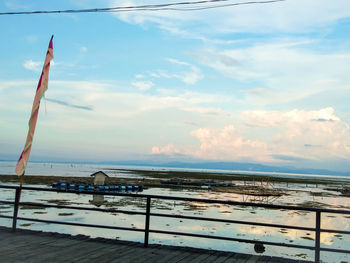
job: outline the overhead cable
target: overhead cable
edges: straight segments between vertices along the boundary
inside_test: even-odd
[[[51,14],[74,13],[86,13],[109,12],[119,12],[142,11],[165,11],[169,10],[178,11],[192,11],[210,9],[224,7],[244,5],[263,4],[269,4],[277,2],[282,2],[287,0],[277,0],[255,1],[240,2],[232,3],[227,3],[232,1],[230,0],[201,0],[203,1],[180,2],[171,3],[163,4],[145,5],[133,6],[123,6],[104,8],[82,9],[56,10],[46,10],[30,11],[8,12],[0,12],[0,15],[21,15],[44,14]],[[225,4],[220,4],[224,2],[228,2]]]

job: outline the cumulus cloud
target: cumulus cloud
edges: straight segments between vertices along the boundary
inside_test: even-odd
[[[168,154],[181,153],[181,151],[171,143],[169,143],[169,144],[163,147],[155,146],[152,147],[152,149],[151,153],[154,154]]]
[[[195,154],[197,157],[205,159],[228,160],[253,160],[265,162],[274,160],[270,156],[268,149],[267,144],[262,141],[247,139],[239,135],[232,124],[221,129],[216,129],[202,128],[192,131],[191,134],[200,141],[200,149]]]
[[[260,129],[270,129],[270,139],[266,139],[269,143],[269,148],[276,154],[320,160],[325,160],[335,158],[350,158],[350,128],[348,124],[340,119],[335,113],[334,109],[330,107],[313,111],[299,110],[296,109],[288,112],[268,111],[246,111],[242,113],[243,118],[247,120],[249,127],[256,127]]]
[[[55,154],[66,156],[68,151],[70,156],[95,159],[99,157],[104,158],[114,157],[125,159],[132,154],[141,153],[149,153],[152,146],[157,145],[162,135],[165,136],[170,132],[176,133],[176,141],[180,140],[177,136],[186,133],[182,129],[188,114],[181,109],[186,108],[195,108],[202,104],[212,103],[218,99],[214,96],[192,92],[183,92],[179,94],[147,94],[131,88],[127,90],[116,83],[104,81],[66,81],[50,80],[48,90],[46,94],[50,98],[46,104],[42,101],[41,111],[45,110],[48,114],[40,114],[40,123],[38,133],[37,149],[58,149]],[[14,142],[20,141],[27,124],[25,120],[31,108],[37,80],[29,81],[14,80],[0,82],[0,109],[7,113],[0,117],[0,123],[10,123],[1,131],[5,138],[13,138]],[[178,152],[175,146],[166,148],[154,149],[154,152]],[[173,113],[173,118],[168,117]]]
[[[274,162],[278,163],[285,162],[297,162],[301,160],[325,161],[335,159],[350,159],[350,129],[349,125],[336,116],[334,109],[331,107],[312,111],[300,110],[297,109],[285,112],[275,111],[246,111],[242,112],[242,117],[246,120],[249,127],[249,132],[241,126],[237,126],[229,125],[222,128],[200,128],[192,131],[190,135],[197,139],[201,145],[196,149],[191,149],[182,147],[174,148],[172,144],[165,147],[155,148],[152,152],[156,151],[170,153],[173,151],[179,153],[188,154],[198,158],[216,160]],[[314,119],[324,119],[328,121],[315,122]],[[254,139],[250,137],[249,134],[254,134]]]
[[[256,161],[269,162],[275,160],[270,155],[267,146],[267,144],[261,141],[247,139],[237,133],[236,129],[232,124],[221,129],[203,128],[196,129],[189,134],[200,141],[200,145],[199,149],[190,149],[187,147],[176,147],[172,144],[169,144],[163,147],[153,146],[152,153],[156,154],[163,153],[169,154],[176,153],[180,153],[190,155],[197,158],[214,160],[233,161],[238,161],[242,160],[247,161]]]

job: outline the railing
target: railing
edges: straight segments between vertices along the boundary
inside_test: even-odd
[[[241,242],[256,244],[277,246],[313,250],[315,251],[315,262],[320,262],[320,252],[324,251],[340,253],[350,253],[350,250],[326,248],[320,246],[320,239],[321,233],[334,233],[350,235],[350,231],[321,228],[321,217],[322,213],[342,214],[350,214],[350,210],[341,210],[314,208],[265,204],[202,199],[151,195],[122,193],[79,191],[62,190],[45,188],[29,187],[21,187],[0,185],[0,189],[11,189],[16,190],[14,202],[0,200],[0,204],[9,204],[14,205],[13,216],[0,215],[1,218],[8,218],[12,219],[12,230],[16,231],[17,220],[76,226],[99,228],[131,231],[144,232],[144,246],[147,247],[149,240],[149,234],[153,233],[203,238]],[[151,199],[196,202],[214,204],[220,204],[236,206],[252,207],[256,207],[274,209],[293,210],[311,212],[315,213],[315,227],[306,227],[245,221],[237,220],[232,220],[191,216],[156,213],[151,212]],[[308,231],[315,232],[315,242],[314,246],[302,245],[264,241],[209,235],[181,232],[150,229],[150,217],[162,217],[184,219],[226,223],[230,223],[256,226],[260,226]],[[112,226],[59,221],[22,217],[18,216],[19,205],[26,205],[49,208],[69,209],[78,210],[106,212],[121,213],[133,215],[145,215],[145,228],[135,228]],[[20,202],[20,195],[22,190],[50,192],[57,192],[77,194],[120,196],[146,199],[146,208],[145,212],[129,211],[125,210],[72,206],[56,205],[33,202]]]

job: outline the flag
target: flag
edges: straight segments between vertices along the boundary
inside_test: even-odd
[[[24,149],[20,156],[15,170],[16,174],[20,176],[24,174],[26,168],[30,153],[34,134],[39,111],[40,101],[48,87],[48,78],[49,74],[50,62],[53,58],[53,45],[52,41],[53,39],[53,35],[50,41],[42,71],[37,87],[36,92],[33,103],[31,114],[29,121],[29,128],[25,144]]]

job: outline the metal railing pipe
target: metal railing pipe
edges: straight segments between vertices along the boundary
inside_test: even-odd
[[[144,243],[144,247],[148,247],[149,237],[149,233],[150,217],[151,200],[151,198],[149,197],[147,197],[146,211],[145,226],[145,230]]]

